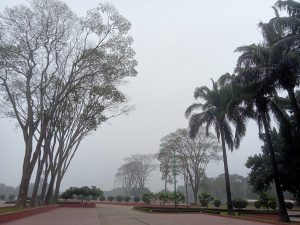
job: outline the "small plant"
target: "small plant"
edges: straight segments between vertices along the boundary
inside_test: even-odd
[[[9,201],[14,200],[15,196],[15,195],[12,194],[8,196],[8,200],[11,200]]]
[[[292,209],[294,205],[292,204],[294,203],[289,202],[285,202],[286,208],[288,209]]]
[[[141,199],[137,196],[136,195],[133,199],[134,202],[139,202],[140,200]]]
[[[129,202],[131,198],[129,197],[131,196],[125,196],[124,199],[125,202]]]
[[[101,196],[100,199],[100,201],[105,201],[106,197],[105,199],[105,196]]]
[[[142,198],[143,202],[144,202],[149,205],[150,205],[151,201],[156,198],[155,197],[154,193],[150,192],[145,192],[142,196]]]
[[[255,201],[254,204],[255,208],[260,209],[262,206],[260,202],[259,201]]]
[[[258,197],[258,201],[260,202],[262,207],[265,208],[269,210],[269,208],[274,209],[275,209],[277,204],[276,199],[275,197],[268,192],[261,192]]]
[[[207,207],[208,206],[209,202],[213,201],[215,199],[207,192],[203,192],[201,193],[200,193],[198,197],[201,205],[204,207]]]
[[[232,201],[233,207],[237,209],[239,210],[237,211],[242,211],[242,209],[247,207],[248,206],[248,202],[245,200],[239,199],[235,199],[233,200]]]
[[[116,197],[116,201],[121,202],[123,201],[123,196],[119,195]]]
[[[114,197],[112,196],[108,196],[107,200],[108,198],[108,201],[112,202],[114,199]]]
[[[221,205],[221,201],[219,200],[214,200],[213,203],[215,207],[219,208]]]

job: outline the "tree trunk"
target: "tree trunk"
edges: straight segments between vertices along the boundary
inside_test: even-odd
[[[55,174],[51,174],[51,177],[47,193],[45,200],[46,205],[47,204],[51,204],[53,201],[53,193],[55,180],[56,176]]]
[[[164,189],[166,193],[167,189],[167,180],[166,178],[164,183],[166,183],[164,185]]]
[[[197,197],[198,193],[198,190],[197,190],[193,188],[192,189],[194,197],[194,204],[197,204],[198,202],[198,195]]]
[[[297,102],[294,91],[294,88],[291,88],[287,89],[287,90],[289,97],[289,98],[291,102],[291,106],[295,116],[297,124],[297,130],[298,130],[297,134],[300,130],[300,112]]]
[[[46,162],[45,169],[45,174],[43,183],[41,192],[40,201],[40,202],[44,202],[45,197],[47,188],[47,186],[48,182],[47,184],[49,174],[49,170]]]
[[[262,115],[262,116],[265,133],[268,146],[269,153],[273,176],[278,200],[279,206],[279,221],[282,222],[290,223],[290,218],[289,218],[285,204],[284,198],[281,186],[280,187],[279,175],[277,166],[277,162],[275,156],[275,151],[273,147],[271,138],[269,130],[269,125],[266,118],[265,114]]]
[[[227,208],[228,214],[234,214],[233,208],[231,195],[231,191],[229,175],[228,163],[227,159],[227,155],[225,143],[225,139],[224,134],[222,129],[220,130],[221,136],[222,145],[223,157],[224,168],[225,178],[226,193],[227,199]]]
[[[185,181],[185,186],[186,200],[186,204],[189,204],[188,193],[188,185]]]
[[[20,184],[18,195],[17,201],[15,207],[21,209],[26,207],[27,196],[30,180],[31,176],[31,172],[30,174],[26,168],[23,172]]]
[[[54,198],[54,203],[56,203],[59,197],[59,194],[61,182],[63,177],[61,171],[59,171],[58,174],[55,187]]]
[[[40,179],[42,174],[43,168],[44,167],[39,165],[37,170],[36,177],[34,185],[32,194],[31,199],[31,205],[34,205],[35,204],[38,191],[40,184]]]

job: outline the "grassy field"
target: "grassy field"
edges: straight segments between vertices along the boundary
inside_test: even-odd
[[[19,210],[13,207],[0,207],[0,214],[4,214],[5,213],[18,211]]]

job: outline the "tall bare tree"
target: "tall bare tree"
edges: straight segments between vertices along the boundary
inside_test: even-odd
[[[209,162],[219,160],[221,159],[219,154],[221,149],[217,141],[216,137],[209,133],[208,136],[204,130],[200,130],[194,139],[190,138],[188,129],[179,129],[175,132],[171,133],[162,139],[160,150],[160,154],[163,154],[169,157],[172,157],[172,152],[175,151],[176,165],[178,172],[183,175],[188,182],[192,189],[194,194],[194,200],[197,204],[197,197],[200,187],[202,179],[205,177],[205,171]]]
[[[96,8],[88,11],[84,18],[77,17],[66,4],[57,0],[32,0],[28,6],[18,6],[5,9],[0,15],[0,78],[1,110],[4,115],[16,119],[23,133],[25,148],[21,183],[16,207],[25,207],[30,178],[38,160],[41,153],[49,122],[53,120],[58,109],[64,101],[72,93],[74,88],[84,88],[92,85],[99,86],[104,83],[108,83],[115,87],[123,83],[121,79],[136,75],[134,53],[131,47],[132,39],[127,33],[130,28],[130,23],[116,11],[114,7],[106,4],[101,4]]]

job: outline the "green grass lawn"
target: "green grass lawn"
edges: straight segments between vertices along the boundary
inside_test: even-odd
[[[19,211],[19,210],[13,207],[5,207],[1,208],[0,206],[0,214],[2,214],[12,212]]]

